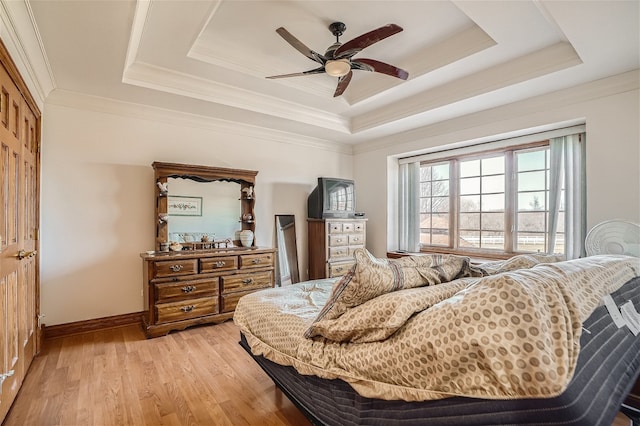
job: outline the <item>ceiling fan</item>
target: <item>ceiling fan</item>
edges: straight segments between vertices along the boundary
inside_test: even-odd
[[[310,59],[322,65],[320,67],[307,71],[289,74],[271,76],[265,77],[270,79],[283,78],[325,73],[331,76],[339,78],[337,87],[334,93],[334,97],[342,95],[351,81],[352,75],[352,70],[359,70],[382,73],[405,80],[408,78],[408,73],[404,70],[394,66],[377,60],[361,58],[357,59],[351,58],[365,48],[403,30],[400,26],[393,24],[386,25],[361,35],[343,44],[338,40],[347,28],[343,22],[335,22],[329,25],[329,29],[336,38],[336,42],[330,46],[323,55],[310,49],[290,33],[282,26],[275,31],[298,51]]]

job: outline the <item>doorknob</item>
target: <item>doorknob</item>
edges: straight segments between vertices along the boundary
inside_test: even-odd
[[[23,249],[22,249],[14,256],[21,260],[25,258],[29,258],[33,256],[38,252],[36,251],[32,251],[28,252]]]

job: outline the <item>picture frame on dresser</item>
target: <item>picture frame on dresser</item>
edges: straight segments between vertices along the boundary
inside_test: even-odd
[[[203,201],[202,197],[193,197],[177,195],[168,196],[167,209],[167,213],[171,216],[202,216],[202,205]]]

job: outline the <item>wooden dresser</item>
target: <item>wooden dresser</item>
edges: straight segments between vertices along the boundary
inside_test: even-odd
[[[173,330],[181,330],[192,325],[221,322],[233,317],[234,311],[239,298],[254,291],[274,286],[274,268],[275,248],[250,248],[221,249],[213,251],[187,251],[150,254],[145,253],[141,254],[143,261],[145,312],[143,318],[143,327],[147,337],[155,337],[167,334]]]
[[[366,244],[366,219],[314,219],[308,218],[308,225],[309,279],[315,279],[335,277],[345,274],[354,263],[354,250],[358,248],[364,248]]]

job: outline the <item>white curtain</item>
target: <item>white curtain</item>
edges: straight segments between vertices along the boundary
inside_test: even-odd
[[[420,164],[419,162],[400,164],[399,177],[399,236],[398,249],[411,252],[418,252],[420,248],[419,200]]]
[[[562,185],[564,180],[565,193],[564,200],[564,216],[565,250],[567,260],[584,256],[584,241],[586,234],[586,185],[585,146],[586,138],[585,133],[581,133],[550,139],[550,183],[549,208],[548,253],[554,253],[560,212],[562,204]]]

